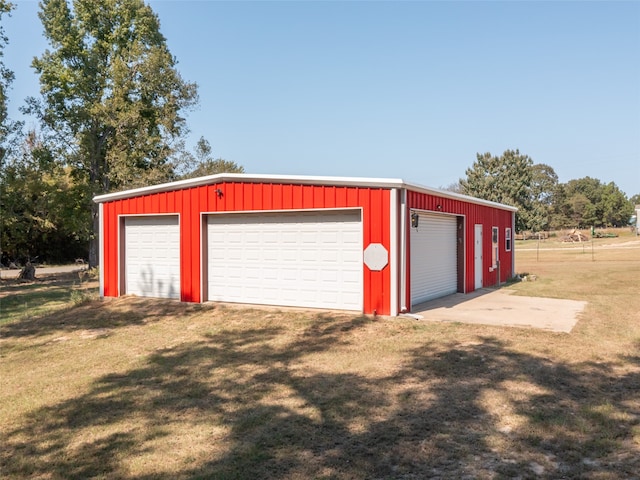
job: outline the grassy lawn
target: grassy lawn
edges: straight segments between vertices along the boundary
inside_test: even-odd
[[[594,252],[547,241],[542,255],[533,242],[518,242],[517,271],[535,274],[538,280],[509,285],[517,294],[586,300],[589,306],[570,335],[539,330],[441,323],[394,318],[371,318],[340,313],[236,308],[133,298],[98,300],[76,290],[95,287],[95,280],[78,286],[77,277],[25,285],[2,283],[0,338],[0,474],[3,478],[82,479],[88,478],[153,479],[157,478],[278,479],[568,478],[593,479],[640,478],[640,243],[625,237],[594,244]]]

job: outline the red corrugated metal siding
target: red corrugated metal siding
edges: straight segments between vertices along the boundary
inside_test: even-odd
[[[201,212],[277,210],[327,208],[362,208],[363,233],[363,249],[371,243],[381,243],[390,252],[390,240],[389,211],[390,193],[388,189],[259,183],[222,182],[222,183],[105,202],[103,210],[104,280],[104,296],[119,296],[118,272],[119,266],[118,239],[119,232],[118,215],[143,214],[147,215],[173,213],[180,214],[181,248],[181,301],[198,302],[202,300],[201,283]],[[372,272],[364,265],[364,313],[390,314],[390,266],[378,272]],[[223,193],[220,197],[215,193],[218,189]]]
[[[411,209],[426,210],[465,216],[465,291],[470,292],[475,289],[474,280],[474,224],[483,224],[483,269],[484,287],[498,284],[498,271],[488,272],[491,265],[491,228],[497,226],[499,230],[500,281],[504,281],[511,276],[512,268],[512,252],[506,252],[504,237],[506,228],[515,228],[512,224],[512,212],[507,210],[465,202],[461,200],[446,198],[424,193],[408,191],[408,216]],[[410,288],[409,284],[407,301],[409,301]],[[409,282],[409,276],[407,272],[407,282]]]

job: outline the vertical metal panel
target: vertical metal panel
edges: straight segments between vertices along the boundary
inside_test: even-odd
[[[119,242],[120,240],[119,233],[118,216],[122,210],[122,201],[109,205],[108,213],[104,216],[115,220],[105,225],[105,234],[107,237],[105,240],[105,275],[109,276],[105,279],[105,296],[116,296],[119,294],[118,271],[119,266],[118,253]],[[99,266],[102,270],[102,265]]]
[[[197,210],[197,196],[195,195],[196,189],[183,190],[183,197],[186,202],[186,207],[183,211],[181,226],[181,244],[185,246],[181,251],[181,265],[182,269],[181,274],[184,275],[181,286],[181,295],[180,297],[182,301],[193,301],[193,278],[194,272],[193,268],[194,256],[199,262],[199,250],[193,250],[193,238],[195,232],[193,227],[194,221],[192,213]]]
[[[117,289],[113,278],[117,283],[117,251],[118,247],[117,242],[117,231],[111,219],[116,218],[115,211],[116,202],[112,202],[104,205],[103,214],[101,221],[103,229],[103,249],[102,256],[105,262],[100,264],[100,271],[103,276],[104,288],[104,296],[117,296]]]
[[[276,184],[272,186],[272,193],[271,208],[275,210],[283,209],[282,188],[282,184]]]

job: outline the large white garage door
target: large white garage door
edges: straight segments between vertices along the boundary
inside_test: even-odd
[[[208,220],[208,300],[259,304],[361,310],[363,305],[362,228],[359,210],[327,212],[294,212],[209,215]]]
[[[419,213],[418,228],[411,228],[410,241],[410,267],[411,297],[412,305],[457,292],[457,262],[456,233],[457,221],[455,216]]]
[[[180,243],[179,220],[177,216],[145,216],[141,217],[125,217],[124,249],[125,253],[125,293],[149,297],[172,298],[180,299]]]

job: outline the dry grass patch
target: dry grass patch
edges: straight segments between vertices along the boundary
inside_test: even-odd
[[[518,253],[518,269],[538,274],[539,281],[510,286],[523,294],[562,295],[591,302],[573,334],[473,325],[429,323],[405,319],[371,318],[345,314],[247,309],[132,298],[73,304],[38,317],[5,323],[0,328],[0,420],[3,448],[0,454],[0,470],[4,478],[108,478],[137,479],[167,478],[398,479],[445,478],[637,478],[640,467],[640,331],[637,274],[640,270],[640,250],[628,250],[625,259],[615,256],[593,262],[577,257],[538,262],[527,252]],[[589,279],[578,284],[567,281],[578,273]]]

